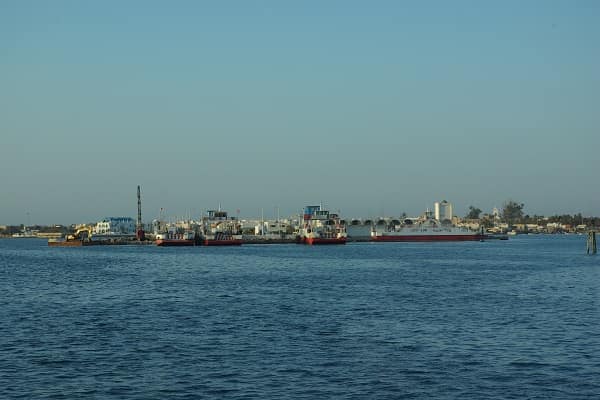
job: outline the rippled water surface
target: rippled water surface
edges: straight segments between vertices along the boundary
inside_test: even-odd
[[[359,243],[342,246],[310,247],[298,245],[248,245],[235,248],[157,248],[153,246],[128,246],[73,248],[48,248],[45,242],[33,239],[0,239],[0,398],[49,399],[286,398],[421,398],[540,398],[600,398],[600,256],[585,255],[585,236],[520,236],[510,240],[466,243]]]

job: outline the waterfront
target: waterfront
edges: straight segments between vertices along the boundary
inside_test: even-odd
[[[315,247],[292,245],[265,246],[168,248],[137,246],[51,248],[41,239],[0,240],[1,302],[0,346],[3,356],[0,360],[0,397],[7,398],[245,398],[587,398],[600,394],[600,364],[595,356],[600,353],[599,301],[600,257],[585,255],[585,237],[574,235],[523,235],[504,241],[453,243],[350,243],[345,246]]]

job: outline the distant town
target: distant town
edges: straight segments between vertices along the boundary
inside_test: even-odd
[[[567,214],[547,216],[525,214],[525,205],[512,200],[505,202],[502,208],[495,208],[486,213],[474,206],[470,206],[466,215],[462,216],[454,215],[452,202],[444,201],[434,203],[432,211],[428,210],[418,216],[410,216],[405,213],[395,216],[380,216],[373,218],[345,218],[341,216],[340,223],[346,226],[349,236],[369,236],[369,231],[383,226],[388,227],[399,226],[405,223],[422,218],[428,213],[442,225],[464,227],[474,231],[483,230],[488,233],[513,234],[549,234],[582,233],[600,228],[600,217],[584,216],[580,213],[572,215]],[[23,238],[43,238],[50,239],[69,235],[83,228],[89,229],[92,235],[105,237],[109,236],[134,237],[139,228],[136,219],[130,217],[105,217],[99,221],[92,221],[68,225],[0,225],[0,237]],[[302,214],[282,218],[266,219],[262,218],[238,219],[242,234],[246,237],[261,236],[282,237],[286,235],[292,235],[299,230],[302,224]],[[184,219],[171,219],[162,217],[142,224],[145,231],[151,233],[167,225],[183,230],[192,228],[196,222],[192,218]]]

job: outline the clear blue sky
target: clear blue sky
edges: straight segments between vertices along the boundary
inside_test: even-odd
[[[421,212],[437,200],[448,199],[462,215],[471,204],[487,211],[511,198],[524,203],[527,214],[581,213],[600,215],[598,164],[600,145],[600,2],[594,1],[328,1],[5,1],[0,2],[0,224],[25,223],[28,212],[32,224],[91,222],[107,215],[136,215],[135,185],[142,185],[145,219],[150,220],[162,206],[173,216],[219,206],[255,217],[263,207],[268,217],[278,205],[282,215],[298,212],[304,204],[321,202],[349,217]]]

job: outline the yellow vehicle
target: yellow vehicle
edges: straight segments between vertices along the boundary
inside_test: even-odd
[[[67,235],[67,239],[69,241],[73,240],[90,241],[92,237],[92,230],[93,228],[89,226],[83,226],[79,228],[71,235]]]
[[[92,227],[88,226],[81,226],[72,234],[68,235],[63,239],[56,239],[52,238],[48,240],[48,245],[50,246],[73,247],[93,245],[102,243],[99,241],[92,241]]]

